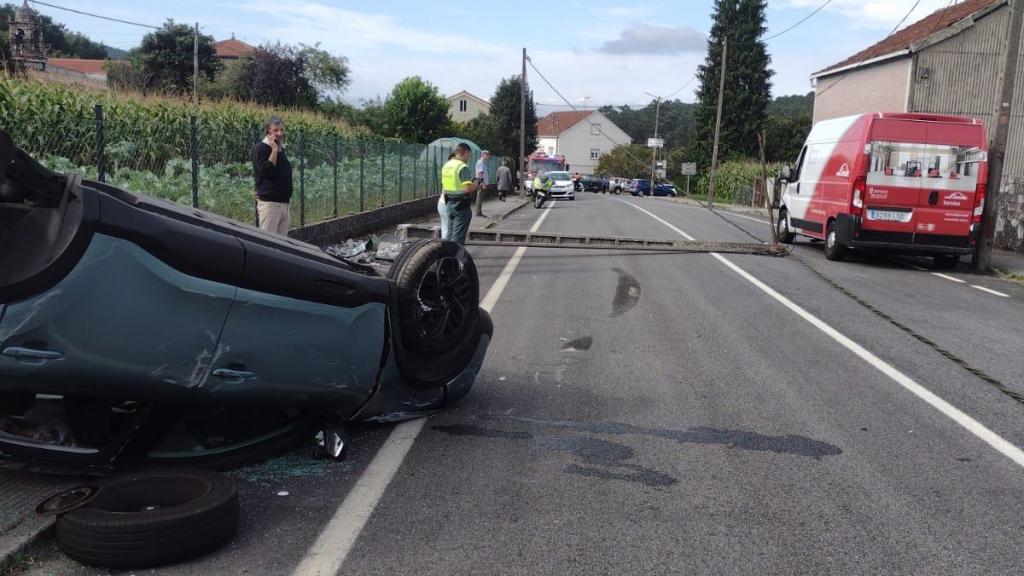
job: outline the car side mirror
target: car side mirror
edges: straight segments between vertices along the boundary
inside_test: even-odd
[[[783,165],[780,170],[779,177],[780,182],[789,182],[792,177],[792,168],[788,165]]]

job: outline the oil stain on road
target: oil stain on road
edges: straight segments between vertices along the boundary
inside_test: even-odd
[[[641,288],[635,277],[619,268],[612,269],[618,276],[618,283],[613,302],[611,317],[617,317],[623,315],[634,307],[639,301],[641,294]]]

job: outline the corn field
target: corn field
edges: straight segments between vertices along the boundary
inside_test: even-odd
[[[285,149],[293,168],[292,222],[295,227],[439,193],[438,173],[451,150],[385,140],[308,112],[280,112],[257,106],[235,103],[213,103],[194,110],[185,102],[164,98],[142,99],[86,91],[55,84],[0,77],[0,128],[10,134],[17,145],[54,171],[83,173],[86,179],[102,181],[136,192],[199,208],[240,221],[255,222],[251,152],[253,144],[262,138],[262,124],[268,116],[279,115],[287,127]],[[492,157],[489,167],[492,177],[502,159]]]

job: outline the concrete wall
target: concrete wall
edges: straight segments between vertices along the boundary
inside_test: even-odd
[[[291,230],[288,236],[324,248],[332,244],[343,243],[346,239],[359,237],[436,213],[438,196],[430,196],[378,209],[371,210]]]
[[[908,78],[913,60],[909,56],[817,79],[813,115],[813,122],[839,117],[868,112],[906,112]],[[839,78],[843,78],[839,83],[830,88]]]

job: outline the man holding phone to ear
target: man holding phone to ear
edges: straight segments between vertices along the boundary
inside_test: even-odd
[[[284,121],[277,117],[271,117],[264,125],[264,139],[253,146],[252,156],[259,227],[265,231],[287,236],[290,224],[290,208],[289,204],[293,189],[292,180],[292,168],[282,147],[285,133]]]

